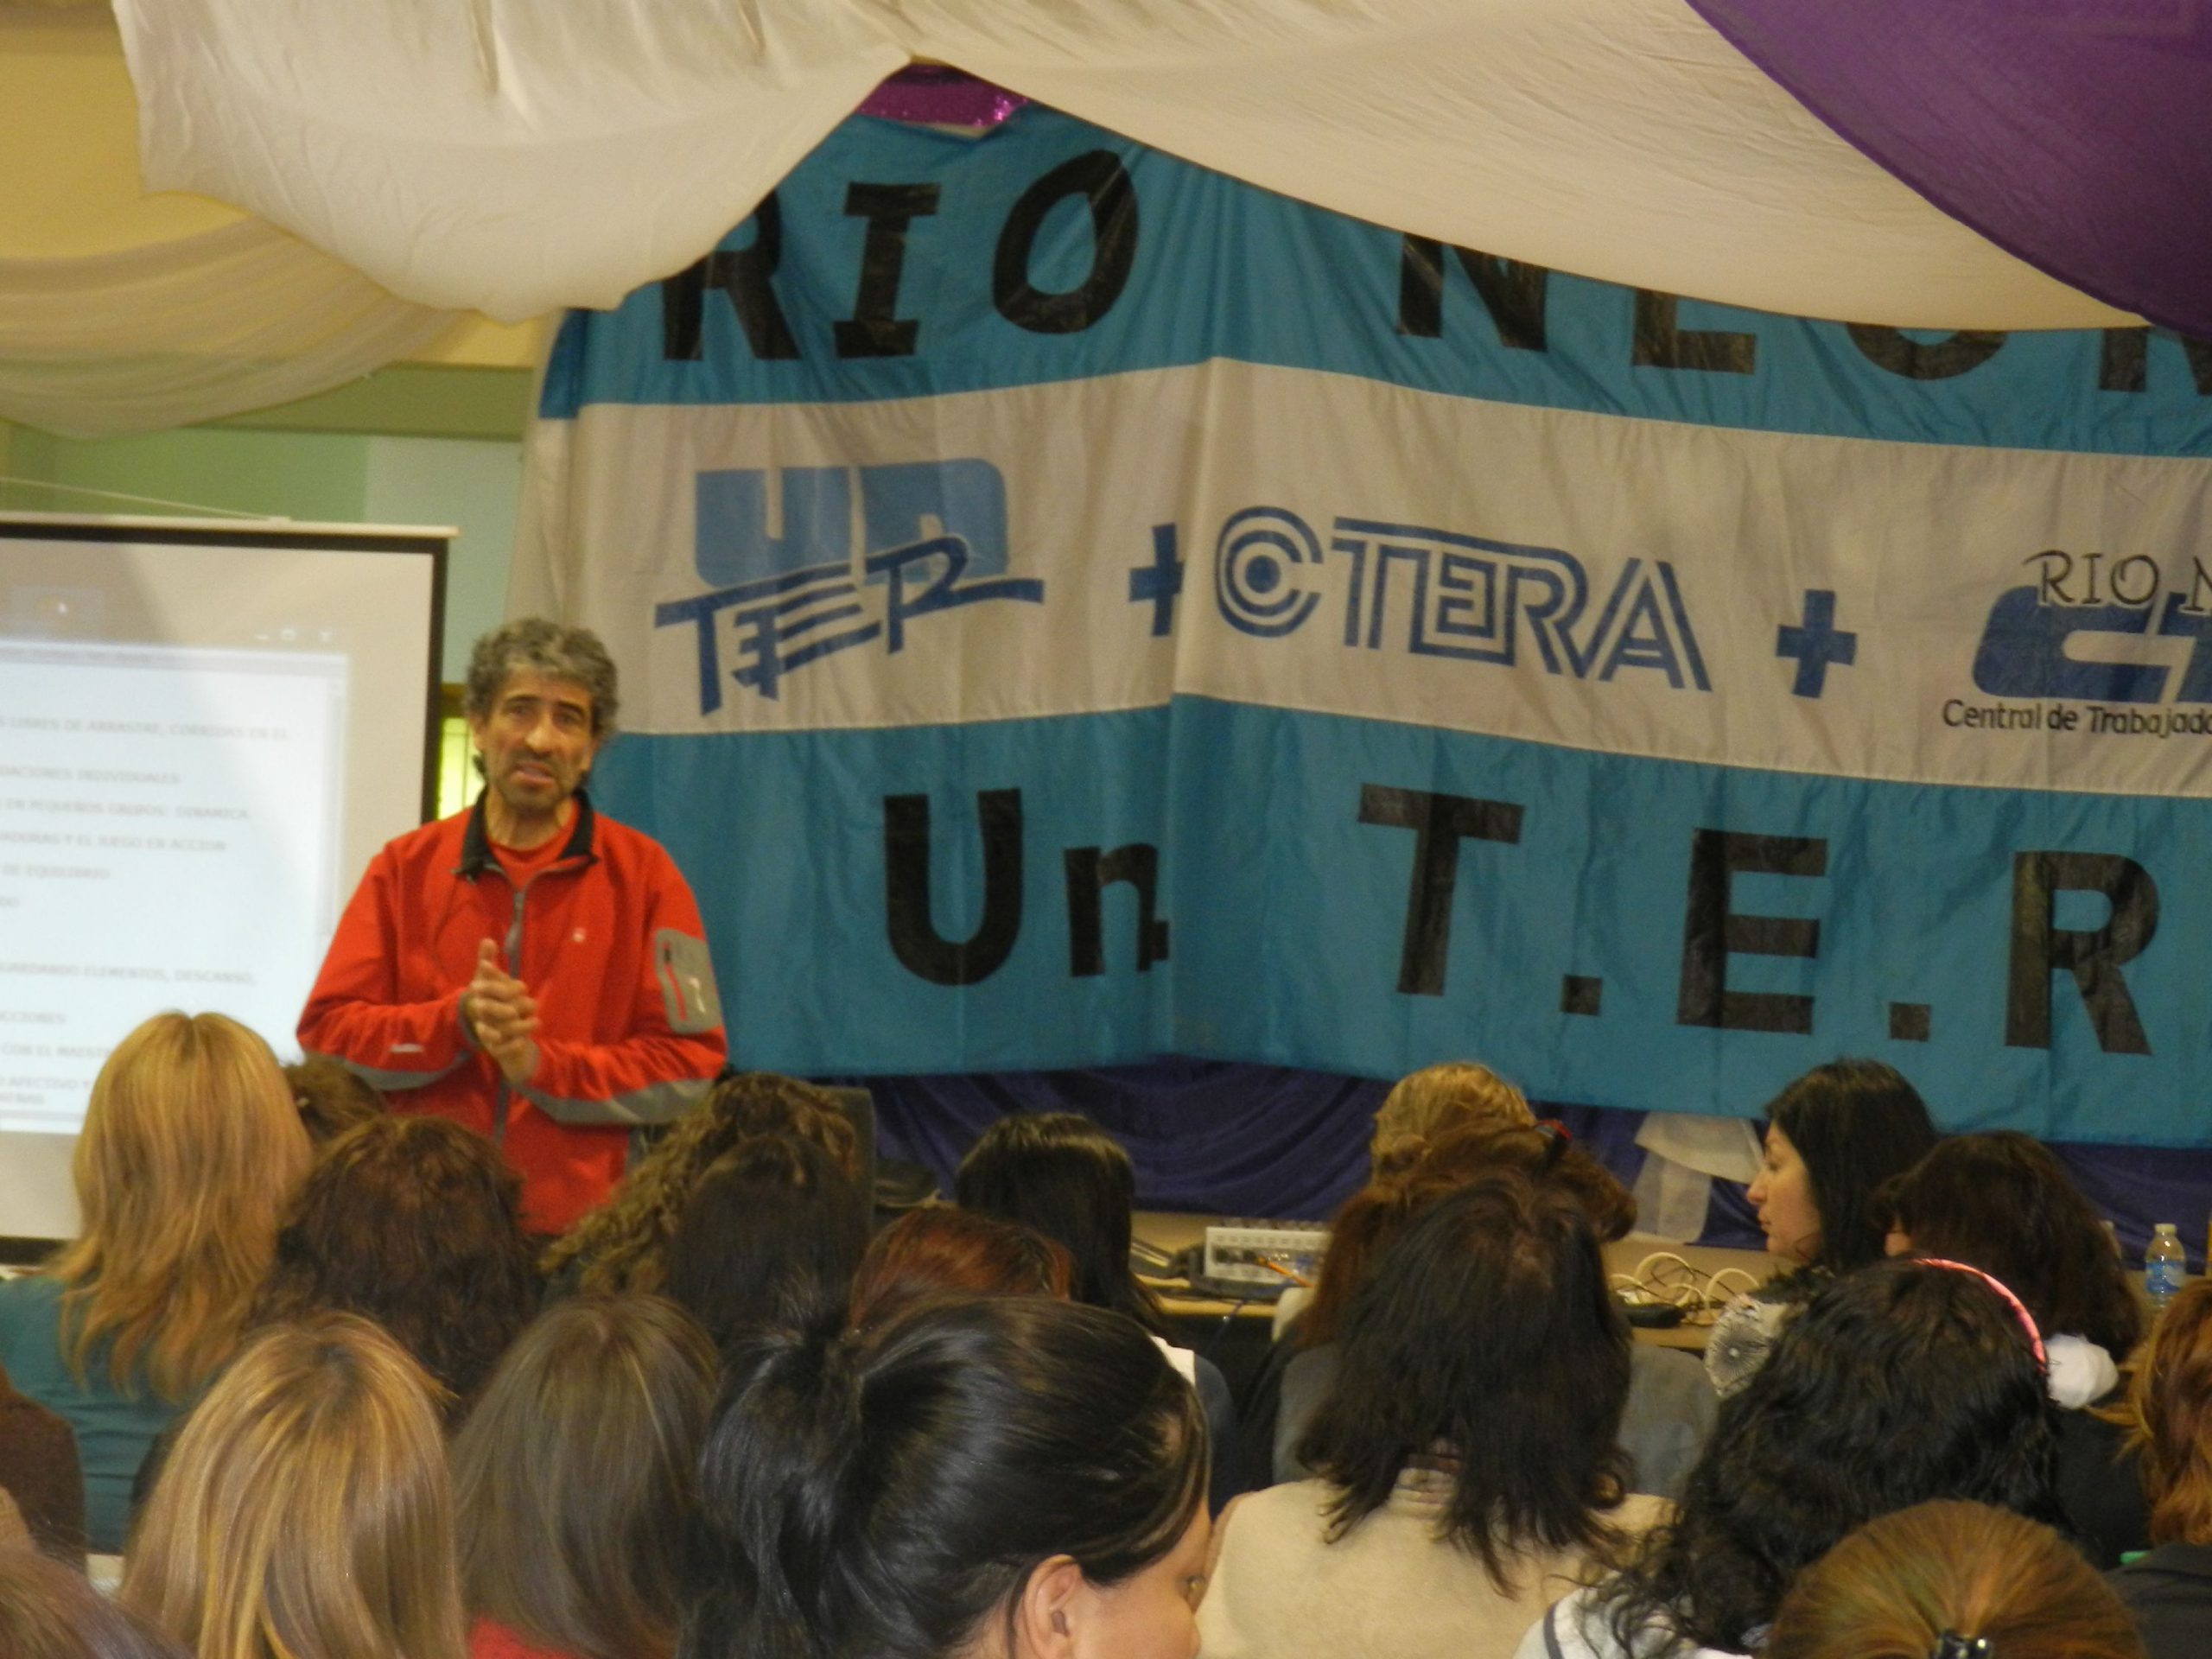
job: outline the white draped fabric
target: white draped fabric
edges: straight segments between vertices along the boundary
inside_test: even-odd
[[[291,401],[344,384],[427,346],[466,321],[461,315],[397,299],[355,270],[269,225],[247,219],[197,234],[82,257],[0,258],[0,416],[67,436],[91,438],[156,430]]]
[[[1370,220],[1583,276],[1791,314],[1932,328],[2096,327],[2132,320],[2030,268],[1936,209],[1831,132],[1677,0],[565,0],[556,5],[508,0],[116,0],[139,101],[147,188],[196,189],[260,213],[416,302],[518,320],[563,306],[603,306],[701,256],[887,74],[918,58],[944,62],[1236,177]]]

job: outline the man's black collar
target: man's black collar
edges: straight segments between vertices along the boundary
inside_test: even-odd
[[[499,868],[488,835],[486,804],[488,790],[480,794],[465,828],[462,857],[455,873],[473,881],[488,868]],[[585,791],[580,788],[571,797],[576,806],[567,842],[556,863],[581,859],[588,862],[594,859],[594,812]]]

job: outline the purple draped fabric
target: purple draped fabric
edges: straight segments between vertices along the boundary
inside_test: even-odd
[[[1363,1179],[1371,1120],[1388,1085],[1376,1081],[1287,1068],[1173,1059],[1097,1071],[828,1079],[866,1085],[875,1097],[880,1152],[931,1168],[950,1194],[952,1172],[967,1147],[994,1119],[1010,1111],[1080,1111],[1112,1132],[1128,1146],[1136,1167],[1141,1207],[1285,1219],[1326,1217]],[[2196,1268],[2200,1267],[2212,1196],[2212,1151],[2063,1145],[2055,1148],[2101,1213],[2113,1218],[2130,1258],[2139,1261],[2156,1221],[2175,1221]],[[1643,1160],[1634,1140],[1643,1114],[1628,1109],[1541,1104],[1624,1181],[1633,1184]],[[1741,1185],[1717,1181],[1702,1243],[1757,1249],[1763,1239]]]
[[[1690,0],[1709,23],[1832,129],[1938,207],[2036,267],[2097,297],[2188,335],[2212,338],[2212,5],[2190,0]]]
[[[917,65],[890,76],[861,105],[860,113],[887,118],[940,125],[989,128],[998,125],[1031,100],[955,69]]]

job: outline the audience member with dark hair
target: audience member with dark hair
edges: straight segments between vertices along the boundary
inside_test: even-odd
[[[1073,1300],[1126,1314],[1155,1335],[1176,1367],[1197,1389],[1209,1423],[1215,1459],[1211,1500],[1217,1510],[1242,1488],[1234,1452],[1236,1414],[1230,1389],[1218,1368],[1201,1355],[1166,1344],[1164,1318],[1157,1297],[1138,1280],[1130,1262],[1135,1194],[1135,1168],[1127,1151],[1111,1135],[1080,1115],[1014,1113],[1001,1118],[981,1135],[956,1172],[955,1195],[960,1207],[1028,1225],[1065,1247],[1074,1261]]]
[[[1219,1520],[1213,1582],[1199,1614],[1205,1652],[1220,1659],[1331,1659],[1352,1650],[1505,1659],[1542,1609],[1619,1544],[1623,1529],[1649,1526],[1662,1507],[1654,1498],[1627,1499],[1618,1426],[1629,1389],[1630,1338],[1585,1210],[1567,1192],[1513,1172],[1484,1175],[1428,1206],[1373,1263],[1344,1314],[1339,1376],[1301,1448],[1320,1478],[1244,1495]]]
[[[811,1141],[826,1152],[848,1179],[857,1182],[862,1175],[857,1132],[834,1095],[813,1084],[772,1072],[727,1074],[629,1170],[613,1192],[548,1249],[543,1265],[555,1283],[591,1294],[664,1291],[667,1285],[667,1254],[680,1217],[707,1170],[743,1141],[766,1135],[785,1135]]]
[[[791,1135],[767,1134],[741,1142],[705,1173],[684,1208],[668,1249],[667,1294],[696,1318],[720,1349],[760,1329],[836,1329],[843,1321],[852,1277],[868,1242],[872,1217],[871,1200],[817,1143]]]
[[[2107,1567],[2149,1544],[2148,1517],[2139,1473],[2125,1454],[2122,1429],[2088,1408],[2117,1395],[2119,1369],[2143,1335],[2143,1313],[2097,1212],[2053,1153],[2026,1135],[2000,1130],[1946,1139],[1910,1170],[1885,1185],[1877,1200],[1890,1218],[1891,1250],[1964,1262],[1991,1273],[2020,1297],[2045,1333],[2050,1393],[2063,1412],[2060,1486],[2069,1522],[2097,1564]]]
[[[1300,1348],[1282,1364],[1271,1452],[1272,1478],[1298,1480],[1313,1472],[1297,1452],[1306,1426],[1334,1384],[1339,1363],[1338,1338],[1344,1313],[1380,1253],[1418,1217],[1443,1198],[1485,1175],[1516,1171],[1566,1196],[1581,1209],[1602,1244],[1624,1236],[1635,1223],[1636,1200],[1613,1175],[1554,1127],[1521,1126],[1477,1117],[1438,1131],[1421,1160],[1353,1195],[1338,1215],[1314,1296],[1293,1325],[1289,1338]],[[1646,1344],[1631,1348],[1630,1390],[1620,1430],[1634,1491],[1664,1497],[1675,1496],[1711,1429],[1718,1403],[1695,1356]]]
[[[257,1332],[188,1415],[133,1536],[120,1595],[124,1604],[181,1641],[200,1659],[465,1659],[442,1423],[423,1370],[376,1325],[353,1315],[326,1313]]]
[[[952,1659],[981,1653],[1012,1659],[1192,1659],[1207,1545],[1205,1427],[1191,1391],[1142,1332],[1122,1317],[1039,1297],[986,1297],[943,1302],[829,1343],[787,1336],[759,1340],[739,1355],[702,1461],[702,1546],[678,1649],[682,1659]]]
[[[43,1550],[81,1562],[86,1554],[85,1489],[73,1432],[67,1420],[13,1389],[4,1368],[0,1368],[0,1492],[11,1501],[33,1540]]]
[[[389,1109],[381,1094],[360,1075],[336,1060],[317,1057],[285,1065],[282,1070],[294,1096],[302,1124],[318,1149],[358,1124],[384,1115]]]
[[[1037,1294],[1068,1300],[1074,1268],[1066,1248],[1027,1226],[950,1205],[936,1205],[907,1212],[872,1238],[852,1281],[848,1324],[855,1328],[878,1324],[920,1300],[947,1292],[982,1294]]]
[[[446,1392],[455,1416],[465,1414],[505,1349],[536,1313],[542,1291],[521,1217],[521,1181],[489,1140],[442,1116],[385,1115],[358,1124],[326,1147],[310,1171],[278,1236],[276,1256],[255,1310],[257,1323],[296,1319],[315,1309],[353,1313],[372,1319],[399,1342]]]
[[[79,1572],[22,1541],[0,1546],[0,1654],[10,1659],[189,1659],[184,1649],[162,1632],[104,1596]]]
[[[553,1306],[511,1348],[454,1442],[452,1461],[464,1598],[473,1619],[472,1659],[670,1659],[675,1646],[686,1535],[696,1510],[696,1464],[717,1388],[715,1354],[703,1332],[678,1307],[658,1296],[576,1297]]]
[[[1738,1387],[1762,1363],[1785,1319],[1829,1277],[1878,1260],[1885,1254],[1885,1217],[1878,1212],[1877,1190],[1923,1158],[1939,1139],[1924,1103],[1910,1082],[1890,1065],[1864,1058],[1841,1058],[1814,1068],[1789,1084],[1769,1103],[1761,1171],[1746,1192],[1757,1210],[1768,1251],[1785,1263],[1785,1272],[1728,1308],[1714,1326],[1705,1349],[1708,1375],[1722,1394]]]
[[[42,1273],[0,1283],[0,1363],[21,1392],[70,1421],[84,1474],[89,1542],[100,1554],[121,1550],[131,1480],[156,1434],[236,1350],[251,1303],[270,1262],[280,1217],[309,1163],[311,1147],[275,1058],[259,1036],[221,1014],[170,1013],[148,1020],[123,1039],[98,1073],[73,1160],[81,1232]]]
[[[2154,1327],[2129,1391],[2127,1409],[2150,1508],[2147,1530],[2152,1548],[2111,1574],[2111,1582],[2138,1622],[2152,1659],[2196,1659],[2212,1649],[2212,1281],[2199,1280],[2184,1287]]]
[[[1782,1602],[1761,1655],[1764,1659],[2145,1659],[2145,1647],[2120,1601],[2069,1542],[2049,1529],[2007,1511],[1976,1503],[1936,1500],[1879,1517],[1857,1530],[1800,1574]]]
[[[1984,1274],[1967,1268],[1905,1259],[1875,1263],[1826,1283],[1784,1328],[1768,1363],[1723,1402],[1713,1437],[1689,1478],[1674,1522],[1652,1531],[1618,1575],[1560,1602],[1523,1642],[1516,1659],[1656,1659],[1688,1653],[1738,1654],[1754,1649],[1793,1577],[1859,1525],[1883,1514],[1940,1497],[1989,1503],[2046,1522],[2057,1522],[2056,1409],[2044,1387],[2040,1338],[2024,1307]]]

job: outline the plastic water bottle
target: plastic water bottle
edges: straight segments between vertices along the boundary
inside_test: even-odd
[[[2145,1252],[2145,1290],[2154,1314],[2164,1311],[2182,1287],[2185,1261],[2184,1250],[2178,1239],[2175,1223],[2157,1223],[2154,1236]]]

